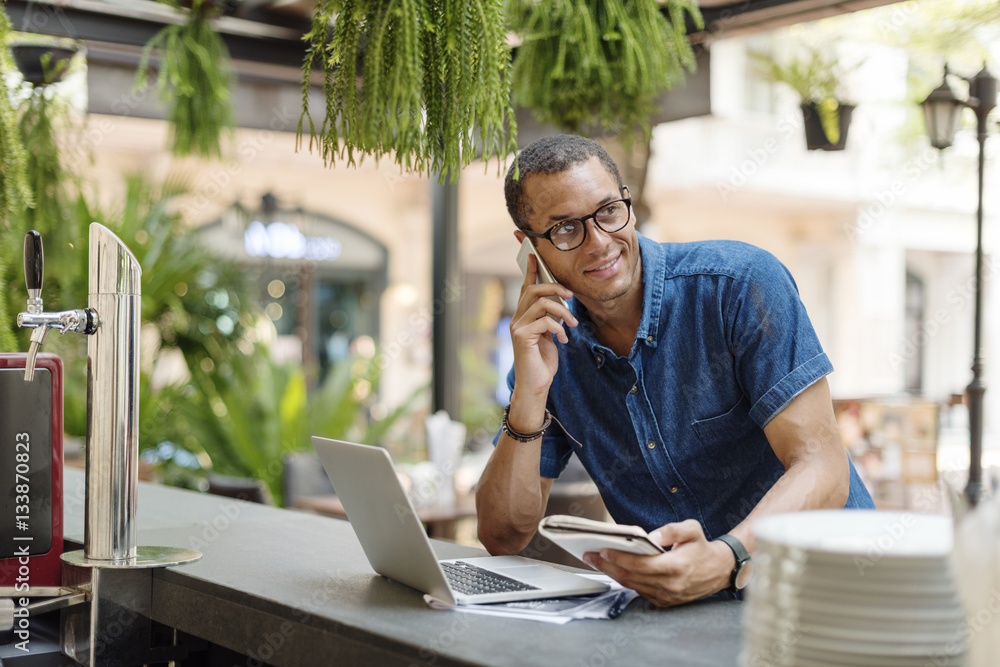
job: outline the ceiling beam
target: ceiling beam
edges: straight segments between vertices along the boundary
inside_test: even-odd
[[[756,33],[829,17],[896,3],[901,0],[743,0],[725,3],[711,0],[702,3],[701,9],[705,28],[699,31],[689,19],[688,29],[692,42],[696,43]]]
[[[6,0],[4,8],[16,30],[79,40],[143,47],[165,25],[182,22],[184,18],[182,14],[161,3],[139,0],[124,5],[90,0]],[[301,38],[302,30],[226,16],[213,21],[233,59],[301,68],[305,51]]]

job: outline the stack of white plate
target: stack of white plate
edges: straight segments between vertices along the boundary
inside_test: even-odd
[[[873,667],[951,667],[967,664],[965,611],[958,597],[948,560],[952,544],[952,520],[944,516],[858,510],[800,512],[763,518],[756,523],[755,577],[746,594],[742,662],[745,667],[812,667],[842,665]]]

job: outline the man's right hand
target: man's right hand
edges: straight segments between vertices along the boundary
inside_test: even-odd
[[[524,396],[545,396],[558,368],[558,355],[553,336],[564,345],[569,342],[564,326],[577,327],[579,323],[568,308],[547,297],[559,296],[567,300],[573,296],[570,290],[556,283],[536,284],[537,258],[530,254],[527,269],[516,310],[511,320],[510,327],[514,353],[514,367],[517,392]],[[548,316],[550,314],[562,322]]]

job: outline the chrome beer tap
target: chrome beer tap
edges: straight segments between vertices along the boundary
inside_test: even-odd
[[[95,222],[89,228],[89,301],[88,308],[44,313],[41,296],[43,269],[42,238],[36,230],[27,233],[24,247],[25,275],[29,298],[27,311],[17,314],[18,326],[33,329],[25,371],[25,380],[32,380],[37,353],[49,330],[74,331],[89,335],[87,366],[88,370],[85,552],[87,559],[120,563],[136,556],[134,516],[136,511],[138,442],[138,344],[141,285],[141,268],[136,258],[120,239],[106,227]]]
[[[41,294],[44,262],[42,239],[40,233],[33,230],[26,233],[24,245],[24,263],[25,281],[28,294],[26,311],[18,314],[17,325],[22,328],[32,329],[24,377],[25,381],[33,381],[37,354],[50,329],[57,329],[62,334],[72,331],[90,335],[96,333],[99,323],[97,312],[90,308],[53,312],[44,312]]]
[[[37,231],[28,232],[25,241],[25,274],[28,293],[27,311],[17,314],[18,326],[33,329],[25,372],[28,382],[33,378],[36,355],[50,329],[88,334],[87,387],[86,501],[83,549],[63,553],[62,587],[45,593],[60,596],[54,600],[28,605],[32,613],[62,608],[60,642],[62,653],[87,667],[123,667],[174,660],[177,647],[152,647],[151,615],[152,570],[199,560],[201,553],[186,548],[136,546],[139,376],[139,339],[141,304],[141,266],[124,243],[106,227],[94,221],[89,227],[89,308],[49,313],[43,311],[41,292],[43,260],[41,238]],[[126,611],[134,620],[128,632],[122,633],[120,619]],[[6,607],[0,605],[0,629],[8,615]],[[0,595],[13,594],[0,589]]]

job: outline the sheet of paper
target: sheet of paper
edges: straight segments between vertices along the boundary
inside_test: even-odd
[[[624,588],[619,584],[603,574],[589,574],[583,576],[608,583],[611,587],[607,592],[595,595],[498,603],[450,606],[429,595],[424,596],[425,601],[431,609],[456,611],[561,624],[578,619],[612,619],[621,614],[628,605],[639,594],[632,590]]]

